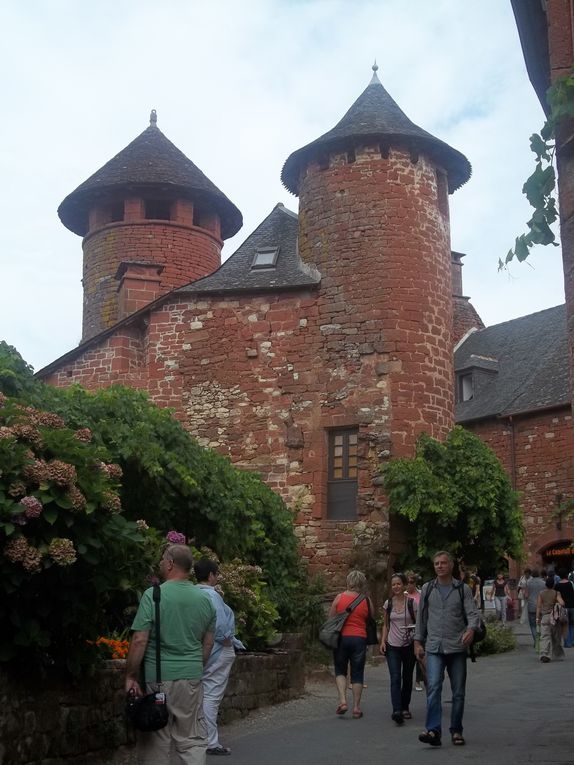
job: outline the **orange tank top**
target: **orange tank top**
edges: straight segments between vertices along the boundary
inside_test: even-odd
[[[341,632],[342,636],[353,636],[366,638],[366,622],[369,610],[366,598],[351,612],[346,621]],[[343,611],[356,599],[356,595],[351,595],[342,593],[337,604],[337,614]]]

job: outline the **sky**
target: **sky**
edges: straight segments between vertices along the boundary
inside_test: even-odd
[[[81,334],[81,239],[62,226],[56,211],[63,198],[147,128],[152,107],[158,111],[158,127],[239,207],[244,217],[243,229],[224,245],[223,259],[230,255],[280,201],[295,212],[299,201],[280,184],[281,167],[289,154],[332,128],[367,86],[375,58],[381,82],[413,122],[464,153],[473,165],[472,179],[451,197],[451,249],[464,253],[463,288],[488,326],[564,302],[560,247],[541,248],[526,262],[499,274],[497,264],[523,230],[531,211],[520,189],[534,167],[528,136],[542,127],[544,115],[528,79],[509,0],[183,0],[100,0],[93,4],[74,0],[5,0],[0,5],[0,71],[4,72],[0,137],[0,335],[38,370],[77,345]]]

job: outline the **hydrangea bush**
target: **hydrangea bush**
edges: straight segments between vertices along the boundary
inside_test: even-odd
[[[125,607],[137,599],[132,583],[144,581],[148,563],[145,556],[137,554],[143,541],[137,525],[124,520],[118,492],[122,469],[104,461],[102,449],[91,444],[91,433],[86,429],[74,431],[66,427],[59,416],[16,402],[0,393],[0,624],[0,661],[18,660],[25,657],[27,665],[64,665],[74,672],[90,662],[94,650],[86,641],[124,626],[122,620]]]

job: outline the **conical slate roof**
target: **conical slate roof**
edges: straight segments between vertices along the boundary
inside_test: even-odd
[[[153,191],[170,198],[179,197],[202,201],[213,208],[220,216],[223,239],[233,236],[242,226],[242,215],[232,202],[207,178],[201,170],[178,149],[157,127],[155,111],[151,112],[150,126],[114,157],[65,198],[57,211],[63,224],[76,234],[83,235],[87,233],[89,209],[94,202],[116,197],[123,192],[142,193]]]
[[[465,183],[471,176],[471,165],[463,154],[416,125],[408,118],[382,85],[376,73],[378,68],[375,63],[373,67],[374,74],[368,86],[335,127],[314,141],[291,154],[284,165],[281,178],[285,186],[290,192],[297,194],[301,170],[326,151],[340,150],[345,151],[368,138],[388,145],[405,146],[415,151],[419,151],[428,155],[444,168],[448,176],[449,189],[451,193]]]

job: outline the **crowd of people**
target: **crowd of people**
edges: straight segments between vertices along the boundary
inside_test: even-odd
[[[442,689],[445,673],[449,675],[452,697],[449,731],[453,746],[464,746],[463,725],[467,661],[471,647],[482,625],[481,610],[484,598],[481,580],[476,572],[465,572],[461,580],[453,577],[454,559],[447,551],[440,551],[433,558],[435,577],[418,589],[416,574],[411,571],[392,574],[389,598],[383,603],[383,619],[379,650],[385,656],[390,680],[391,718],[399,727],[412,718],[410,710],[414,670],[417,690],[426,685],[426,727],[419,736],[420,742],[433,746],[442,745]],[[536,648],[543,663],[564,657],[564,647],[574,646],[574,575],[560,569],[556,574],[527,569],[518,584],[517,592],[523,616],[528,619]],[[356,720],[364,715],[360,706],[367,652],[367,619],[372,608],[368,594],[366,578],[360,571],[351,571],[347,578],[347,589],[335,597],[330,610],[330,617],[354,606],[342,629],[339,645],[334,651],[335,678],[339,697],[336,713],[341,716],[347,712],[347,672],[350,665],[353,702],[352,715]],[[505,625],[514,600],[509,581],[503,571],[499,571],[485,598],[491,602],[498,619]]]
[[[220,568],[214,560],[202,559],[193,564],[191,550],[184,544],[171,544],[166,547],[158,564],[162,587],[145,590],[132,626],[132,636],[126,664],[125,691],[138,697],[159,691],[167,697],[168,723],[162,729],[137,734],[138,762],[147,765],[177,762],[186,765],[204,765],[207,755],[229,755],[231,750],[219,741],[217,716],[237,650],[245,648],[235,636],[235,617],[217,588]],[[426,686],[426,727],[419,735],[420,742],[434,747],[442,745],[442,689],[445,673],[449,676],[452,697],[449,731],[453,746],[464,746],[463,723],[468,652],[482,627],[481,610],[482,586],[476,571],[458,579],[453,576],[454,559],[448,551],[440,551],[433,557],[434,577],[418,588],[418,576],[413,572],[392,574],[389,597],[384,603],[379,649],[385,657],[390,679],[391,717],[398,727],[412,718],[410,710],[414,674],[416,691]],[[562,569],[556,574],[526,568],[516,588],[523,618],[527,619],[542,662],[563,658],[565,647],[574,646],[574,575]],[[346,589],[334,598],[328,616],[347,613],[334,654],[335,677],[338,696],[337,715],[345,715],[349,710],[347,695],[350,687],[352,698],[351,717],[360,720],[369,622],[375,609],[367,591],[365,574],[354,569],[347,576]],[[499,571],[488,596],[493,603],[498,617],[505,624],[512,595],[505,573]],[[156,608],[161,616],[159,641],[156,629]],[[158,654],[160,659],[161,682],[156,674]],[[193,568],[198,585],[189,579]]]

